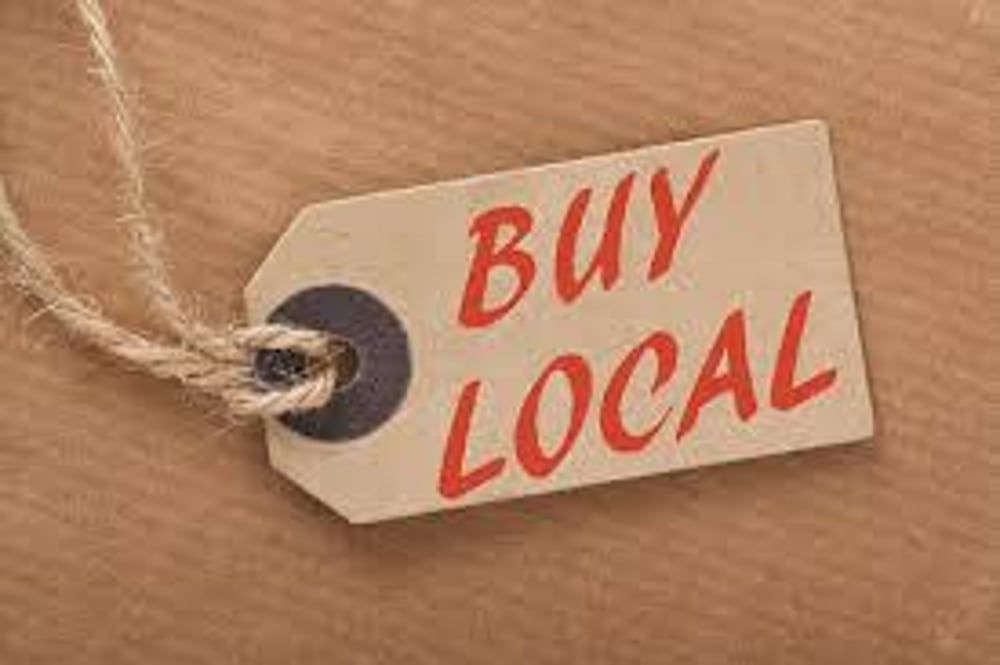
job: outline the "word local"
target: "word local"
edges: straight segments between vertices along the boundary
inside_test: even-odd
[[[528,390],[514,422],[513,453],[526,475],[541,479],[552,473],[573,449],[589,413],[594,394],[593,375],[586,357],[570,351],[551,360]],[[533,214],[522,206],[510,205],[493,208],[473,218],[470,233],[477,241],[458,314],[459,325],[478,330],[496,324],[515,308],[534,283],[537,268],[534,257],[520,245],[533,228]],[[632,172],[617,183],[608,207],[603,234],[587,268],[578,277],[575,266],[576,246],[592,193],[590,187],[579,190],[568,205],[556,243],[554,270],[555,295],[563,305],[571,305],[596,278],[605,290],[613,289],[619,278],[623,227],[636,174]],[[675,441],[680,442],[696,427],[701,409],[712,401],[728,395],[740,420],[746,422],[758,411],[758,401],[748,356],[748,335],[745,312],[735,308],[720,325],[684,405],[675,430]],[[652,398],[666,389],[678,365],[679,342],[668,331],[655,330],[627,352],[617,366],[602,394],[597,415],[603,441],[613,452],[632,453],[644,450],[659,434],[674,410],[665,404],[658,418],[639,431],[629,428],[622,417],[624,395],[643,359],[655,362],[655,375],[649,390]],[[649,181],[649,193],[656,222],[656,240],[645,275],[650,283],[669,272],[677,247],[720,160],[718,149],[705,154],[678,207],[666,168],[656,171]],[[468,381],[458,395],[439,472],[438,491],[446,499],[456,499],[502,475],[509,460],[500,456],[471,463],[467,458],[469,434],[483,387],[481,379]],[[804,381],[795,383],[796,368],[813,292],[804,289],[791,303],[770,381],[769,402],[773,408],[789,411],[829,389],[835,383],[836,369],[827,369]],[[558,445],[544,445],[539,436],[538,415],[543,396],[556,376],[569,385],[569,422]],[[497,268],[516,274],[517,286],[501,302],[487,303],[490,275]],[[501,235],[509,239],[499,245]]]

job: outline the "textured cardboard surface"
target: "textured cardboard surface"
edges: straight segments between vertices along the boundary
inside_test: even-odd
[[[180,283],[219,319],[239,312],[240,288],[298,208],[309,202],[703,135],[800,117],[824,117],[834,132],[840,190],[879,425],[874,444],[788,456],[360,529],[349,527],[267,467],[260,427],[231,427],[206,403],[121,369],[67,341],[45,319],[23,324],[32,309],[7,289],[0,310],[0,405],[0,660],[7,662],[552,662],[760,662],[987,663],[1000,658],[1000,452],[997,258],[996,84],[1000,10],[987,0],[792,2],[385,2],[147,0],[112,3],[123,52],[141,85],[154,196],[169,238]],[[68,2],[0,0],[0,162],[30,228],[60,254],[65,271],[130,321],[142,321],[143,304],[126,289],[127,260],[115,218],[114,169],[102,130],[105,114],[86,68],[82,34]]]

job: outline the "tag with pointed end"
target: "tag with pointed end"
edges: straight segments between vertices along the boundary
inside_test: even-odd
[[[873,419],[841,225],[828,136],[823,123],[808,121],[315,205],[303,210],[245,290],[250,322],[283,321],[330,331],[350,342],[339,388],[329,406],[267,423],[270,459],[276,468],[353,522],[368,522],[681,469],[864,439],[873,433]]]

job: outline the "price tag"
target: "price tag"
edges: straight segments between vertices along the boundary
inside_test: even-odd
[[[802,122],[312,205],[303,210],[245,289],[250,322],[277,320],[329,330],[351,343],[344,383],[327,407],[267,423],[270,459],[277,469],[353,522],[368,522],[862,439],[873,434],[873,418],[841,224],[828,133],[823,122]]]

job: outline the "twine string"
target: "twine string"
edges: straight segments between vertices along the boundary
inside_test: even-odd
[[[220,398],[235,415],[273,416],[320,407],[330,400],[337,382],[336,360],[344,348],[343,342],[325,333],[278,324],[250,325],[220,328],[206,324],[187,310],[173,288],[159,231],[153,223],[148,199],[138,129],[106,15],[99,0],[76,0],[76,6],[89,37],[89,44],[97,64],[96,69],[110,108],[114,151],[124,177],[126,214],[121,218],[127,231],[138,284],[154,312],[165,324],[173,339],[161,340],[146,332],[137,332],[118,324],[103,311],[97,301],[74,292],[57,274],[45,251],[32,240],[17,215],[0,177],[0,250],[7,259],[9,272],[15,285],[39,303],[70,332],[98,348],[157,377],[176,380],[189,387]],[[270,383],[259,378],[254,368],[258,352],[279,350],[297,353],[305,359],[304,372],[293,381]]]

